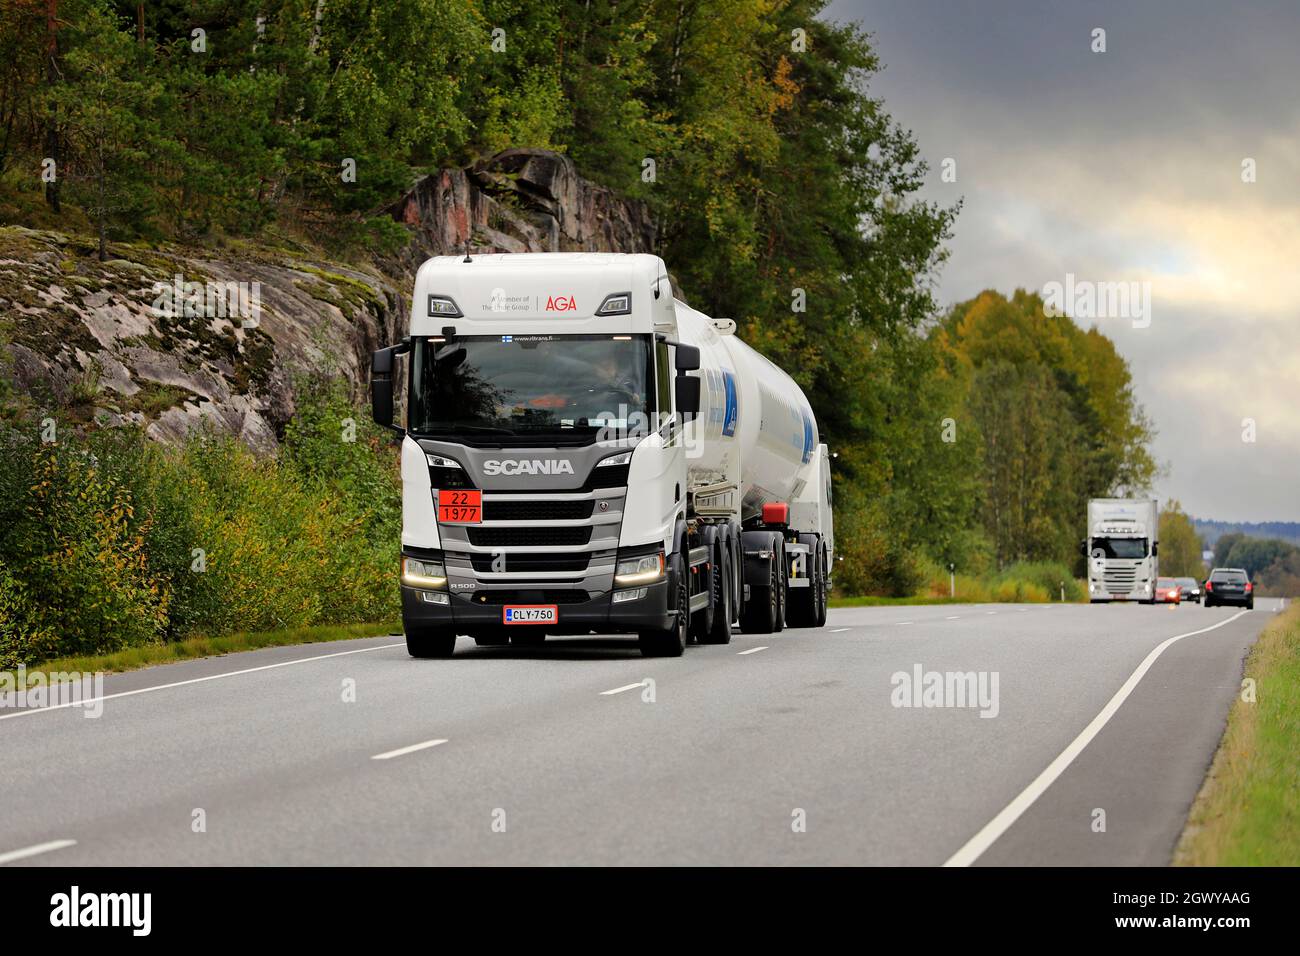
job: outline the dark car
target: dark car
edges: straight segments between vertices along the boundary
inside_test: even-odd
[[[1254,601],[1253,586],[1246,571],[1242,569],[1222,568],[1214,568],[1205,583],[1204,594],[1204,607],[1212,607],[1218,605],[1240,605],[1252,610]]]
[[[1192,601],[1200,604],[1202,592],[1200,583],[1194,578],[1190,577],[1179,577],[1175,579],[1179,586],[1182,601]]]

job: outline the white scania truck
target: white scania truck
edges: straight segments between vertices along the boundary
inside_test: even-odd
[[[1154,605],[1158,571],[1158,502],[1153,499],[1092,499],[1088,506],[1088,535],[1080,550],[1087,556],[1089,595],[1091,603],[1132,600]]]
[[[437,257],[424,263],[416,275],[410,336],[372,356],[372,409],[375,420],[400,434],[403,505],[401,593],[407,647],[414,657],[448,657],[462,634],[482,644],[535,643],[548,634],[636,633],[644,655],[680,655],[689,642],[727,644],[734,624],[757,634],[825,623],[833,556],[830,463],[809,404],[796,382],[737,338],[732,319],[711,319],[674,298],[664,262],[654,255],[551,253]],[[406,423],[394,424],[394,375],[406,378]]]

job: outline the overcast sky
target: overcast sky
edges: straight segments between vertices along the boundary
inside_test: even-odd
[[[1153,451],[1168,471],[1155,488],[1162,502],[1173,497],[1197,517],[1227,520],[1300,520],[1300,2],[1196,2],[1185,0],[1072,3],[1022,0],[832,0],[827,18],[857,21],[870,31],[885,68],[870,87],[896,120],[913,131],[932,170],[923,197],[948,202],[965,197],[937,291],[945,306],[991,287],[1008,293],[1017,286],[1038,290],[1073,273],[1077,280],[1151,282],[1151,321],[1145,329],[1122,317],[1095,320],[1130,363],[1138,397],[1158,428]],[[941,182],[942,162],[955,159],[957,182]],[[1242,183],[1242,161],[1255,160],[1257,182]],[[1104,28],[1106,52],[1092,53],[1093,29]],[[1243,418],[1255,422],[1256,441],[1243,442]]]

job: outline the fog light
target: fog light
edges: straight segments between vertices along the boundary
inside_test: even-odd
[[[622,603],[639,599],[644,598],[648,592],[647,588],[639,588],[614,592],[613,603]]]
[[[449,594],[438,592],[422,591],[422,599],[427,603],[442,605],[449,605]]]

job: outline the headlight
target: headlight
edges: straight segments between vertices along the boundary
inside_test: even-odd
[[[463,313],[451,297],[429,294],[427,301],[427,313],[429,317],[439,316],[456,318],[463,317]]]
[[[664,574],[664,556],[662,551],[653,554],[624,559],[617,563],[614,580],[617,585],[631,585],[644,584],[659,580]]]
[[[597,467],[611,466],[629,464],[632,452],[628,451],[605,458],[597,463]]]
[[[432,467],[462,469],[460,463],[452,459],[430,454],[426,454],[427,463]]]
[[[444,588],[447,582],[444,562],[402,556],[402,582],[409,586],[427,588]]]
[[[631,314],[631,292],[623,292],[607,295],[595,314],[603,316]]]

